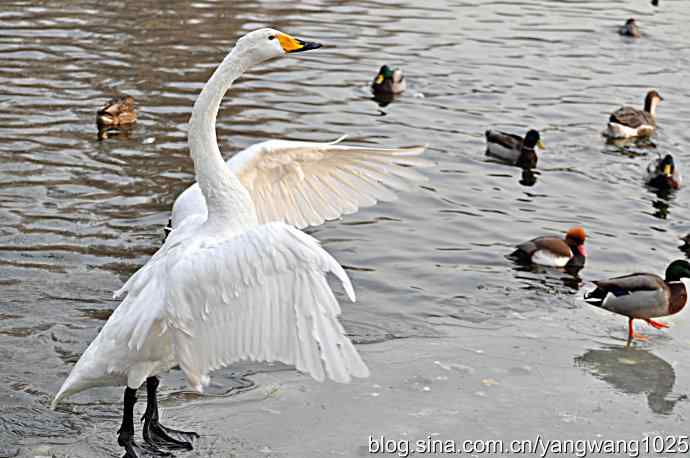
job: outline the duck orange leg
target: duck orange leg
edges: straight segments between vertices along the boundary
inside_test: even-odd
[[[669,325],[649,319],[646,319],[646,322],[650,325],[657,329],[660,329],[669,328]]]
[[[636,338],[643,341],[648,340],[648,337],[640,334],[635,334],[634,331],[634,327],[633,322],[634,318],[629,318],[629,326],[628,339],[628,343],[632,342],[633,339]]]

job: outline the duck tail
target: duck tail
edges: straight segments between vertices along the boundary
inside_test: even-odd
[[[602,289],[598,287],[593,290],[585,293],[584,298],[585,302],[591,305],[599,307],[603,307],[603,303],[606,296],[607,292]]]

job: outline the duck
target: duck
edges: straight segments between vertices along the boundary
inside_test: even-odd
[[[485,133],[487,144],[487,155],[493,156],[498,158],[513,165],[528,169],[535,168],[537,164],[538,158],[534,147],[544,149],[544,145],[537,130],[531,129],[525,134],[524,138],[517,135],[496,130],[489,129]]]
[[[655,90],[650,90],[645,97],[644,109],[642,110],[627,106],[621,107],[610,115],[609,121],[605,135],[612,139],[618,139],[649,136],[656,130],[656,109],[660,101],[664,100],[660,94]]]
[[[633,323],[635,319],[642,320],[657,329],[669,328],[669,325],[652,319],[676,314],[683,310],[687,303],[690,290],[690,263],[681,259],[672,262],[667,267],[664,279],[654,273],[635,273],[623,276],[593,282],[597,287],[593,290],[586,293],[584,299],[588,304],[628,317],[628,343],[636,337]]]
[[[679,245],[679,249],[689,255],[690,255],[690,234],[687,234],[679,239],[684,244],[680,246]]]
[[[624,25],[619,28],[619,34],[625,36],[636,38],[640,38],[641,34],[640,33],[639,28],[634,18],[629,18]]]
[[[676,190],[680,188],[682,181],[681,175],[672,155],[668,154],[652,161],[647,168],[647,173],[646,182],[648,186],[661,190]]]
[[[101,129],[130,125],[136,122],[137,118],[135,107],[135,102],[133,97],[128,95],[121,95],[110,100],[100,109],[97,112],[97,126]]]
[[[586,239],[585,229],[580,226],[569,228],[564,238],[560,238],[555,236],[541,236],[517,245],[516,249],[510,256],[519,261],[551,267],[580,267],[584,266],[587,254],[584,244]]]
[[[123,299],[77,362],[51,402],[52,409],[80,391],[101,386],[124,386],[123,413],[117,440],[128,458],[148,456],[151,449],[159,456],[166,453],[158,448],[191,450],[198,433],[170,429],[160,424],[157,399],[160,375],[178,365],[193,390],[203,392],[210,382],[210,372],[240,360],[277,361],[293,366],[318,381],[328,379],[342,383],[369,375],[369,370],[338,319],[342,310],[327,280],[329,274],[341,283],[346,298],[355,301],[354,289],[345,270],[314,238],[293,226],[279,221],[260,223],[252,196],[247,188],[224,162],[216,138],[216,119],[222,99],[233,83],[248,69],[264,61],[320,48],[322,44],[302,40],[274,29],[266,28],[250,32],[240,38],[204,86],[193,107],[188,129],[188,143],[197,181],[206,205],[206,213],[189,217],[169,233],[158,251],[116,291],[114,297]],[[147,404],[143,419],[143,437],[146,444],[139,445],[136,440],[133,420],[138,388],[146,384]],[[342,196],[335,189],[328,196]]]
[[[398,69],[393,70],[386,65],[383,65],[372,83],[372,89],[375,94],[391,95],[400,94],[406,90],[406,83],[402,71]]]

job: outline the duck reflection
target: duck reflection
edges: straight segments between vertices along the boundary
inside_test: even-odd
[[[640,149],[656,149],[656,144],[648,137],[631,137],[629,138],[623,138],[619,139],[609,138],[606,139],[606,144],[609,148],[605,152],[615,152],[630,157],[638,157],[648,154],[644,151],[637,151]]]
[[[686,395],[672,396],[672,392],[675,382],[675,372],[672,366],[666,361],[646,350],[632,347],[608,347],[603,349],[591,349],[574,359],[575,366],[587,369],[593,376],[606,382],[616,390],[628,394],[646,394],[649,408],[655,413],[666,415],[671,414],[677,402],[688,398]]]
[[[382,109],[390,104],[395,100],[396,96],[395,94],[385,93],[374,93],[372,98]]]
[[[107,140],[108,138],[119,137],[126,139],[130,138],[132,130],[132,126],[121,126],[117,127],[99,127],[97,137],[99,141]]]
[[[652,202],[652,204],[654,211],[653,216],[659,219],[665,220],[668,218],[670,206],[669,202],[665,200],[656,200]]]
[[[524,185],[522,186],[530,187],[535,185],[537,181],[538,172],[536,172],[531,169],[527,168],[523,168],[519,184]]]
[[[687,235],[683,237],[679,240],[683,242],[683,245],[679,246],[679,249],[686,254],[686,257],[690,257],[690,234],[687,234]]]
[[[565,293],[571,293],[579,291],[583,279],[579,276],[579,272],[584,266],[579,266],[575,265],[562,268],[541,266],[536,264],[521,262],[513,258],[510,258],[514,263],[515,278],[519,280],[527,280],[536,287],[551,291],[556,290]],[[525,273],[539,274],[537,276],[525,275]]]

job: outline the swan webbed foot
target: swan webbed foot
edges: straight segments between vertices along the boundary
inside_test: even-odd
[[[142,458],[165,457],[173,457],[171,453],[159,450],[157,448],[144,444],[137,444],[134,440],[133,434],[130,432],[124,432],[120,431],[118,437],[118,444],[125,449],[125,455],[121,458]]]
[[[161,447],[171,449],[176,449],[193,450],[192,444],[193,440],[199,438],[198,434],[194,432],[181,431],[166,427],[160,424],[157,419],[152,419],[144,418],[143,436],[145,441],[152,446],[157,447]]]
[[[142,419],[144,421],[143,432],[143,437],[146,443],[154,447],[161,447],[169,449],[174,449],[193,450],[192,441],[200,437],[197,433],[177,430],[163,426],[159,423],[159,419],[157,399],[157,390],[159,381],[157,377],[153,376],[146,379],[147,397],[147,407]]]

